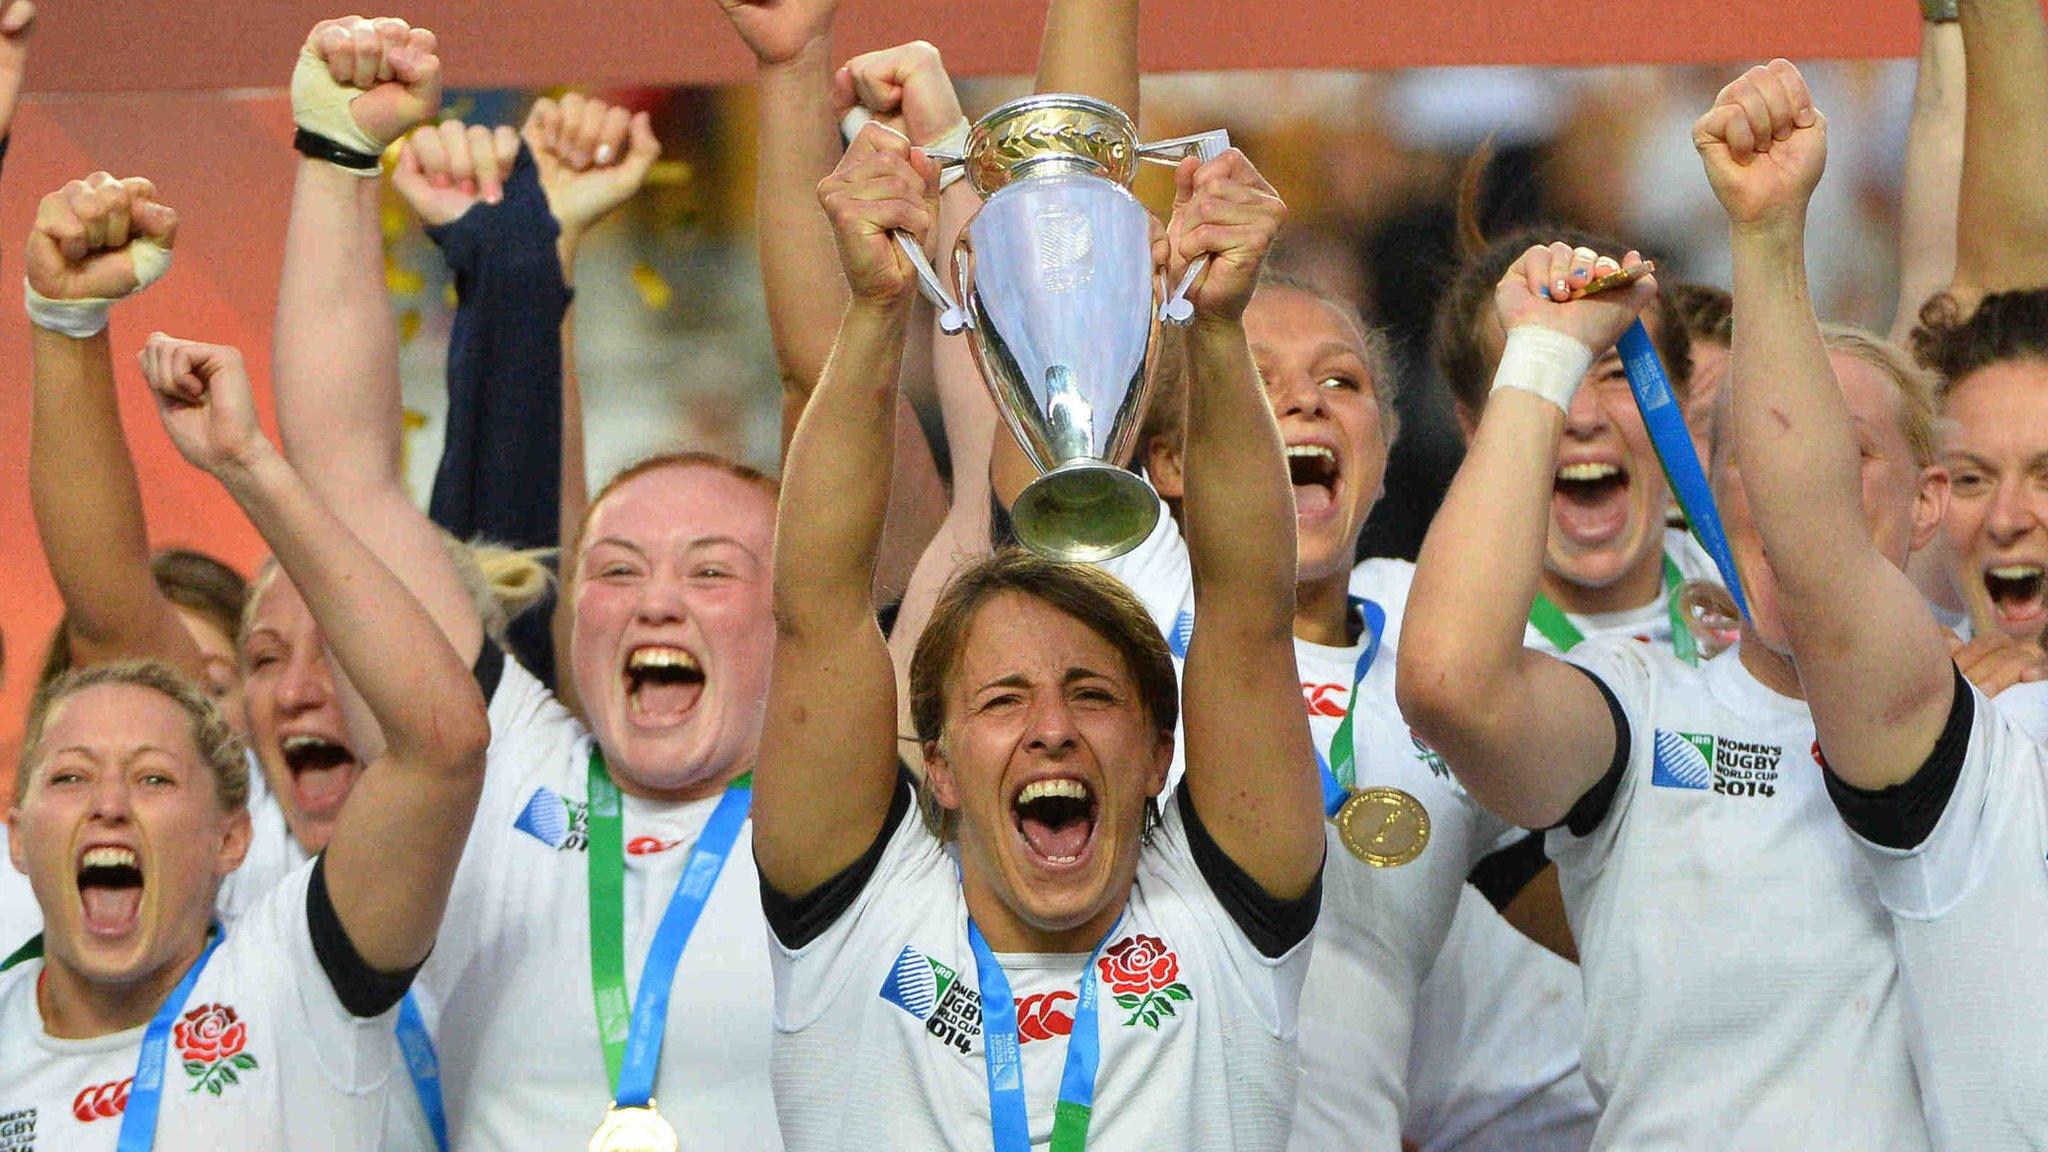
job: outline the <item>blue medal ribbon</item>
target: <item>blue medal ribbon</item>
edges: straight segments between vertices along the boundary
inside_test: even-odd
[[[1018,1022],[1014,995],[1000,962],[970,915],[967,926],[969,943],[975,957],[982,1015],[982,1035],[994,1152],[1031,1152],[1028,1105],[1025,1096]],[[1053,1152],[1081,1152],[1085,1145],[1099,1063],[1098,980],[1095,963],[1121,923],[1121,917],[1095,946],[1083,970],[1061,1078],[1052,1143]]]
[[[652,1096],[665,1033],[670,993],[680,959],[751,810],[752,791],[750,777],[727,788],[694,845],[646,957],[631,1014],[631,1022],[614,1098],[619,1107],[646,1107]]]
[[[400,1051],[438,1152],[448,1152],[449,1142],[445,1105],[436,1048],[419,1011],[413,991],[408,990],[402,999],[395,1029]]]
[[[204,969],[224,938],[224,931],[216,924],[203,951],[150,1021],[145,1031],[129,1096],[118,1138],[117,1152],[149,1152],[154,1142],[160,1108],[168,1045],[174,1027]]]
[[[1326,817],[1334,818],[1350,796],[1355,777],[1354,719],[1359,705],[1358,693],[1380,650],[1386,619],[1385,610],[1373,601],[1353,596],[1348,598],[1351,609],[1360,613],[1364,624],[1364,643],[1356,662],[1352,687],[1345,714],[1333,736],[1330,754],[1326,756],[1321,749],[1315,749],[1321,780]]]
[[[1637,319],[1615,345],[1635,399],[1667,479],[1695,538],[1712,558],[1724,584],[1745,618],[1749,611],[1715,501],[1692,440],[1673,395],[1666,372],[1643,323]]]

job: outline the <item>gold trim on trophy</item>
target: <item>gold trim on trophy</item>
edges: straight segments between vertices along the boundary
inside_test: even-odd
[[[1427,846],[1430,835],[1430,820],[1426,809],[1416,798],[1402,790],[1388,787],[1373,787],[1357,791],[1348,798],[1333,819],[1342,843],[1356,858],[1376,868],[1398,867],[1417,859]]]
[[[973,126],[963,150],[966,175],[972,186],[986,198],[1023,173],[1048,162],[1077,163],[1084,171],[1129,187],[1136,173],[1139,143],[1135,127],[1127,115],[1106,102],[1079,95],[1061,94],[1022,98],[995,109]]]

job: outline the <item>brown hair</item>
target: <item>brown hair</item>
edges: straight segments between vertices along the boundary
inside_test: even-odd
[[[1688,282],[1681,282],[1662,287],[1660,293],[1666,314],[1674,318],[1684,328],[1692,343],[1707,342],[1731,347],[1733,331],[1733,294],[1716,287]]]
[[[1172,732],[1179,718],[1179,684],[1170,652],[1160,631],[1136,596],[1119,580],[1092,566],[1055,563],[1011,546],[960,569],[944,587],[915,646],[909,674],[910,713],[914,732],[923,745],[941,741],[946,725],[947,690],[964,653],[973,624],[983,609],[1004,592],[1030,596],[1077,620],[1117,650],[1133,676],[1149,721],[1161,732]],[[923,798],[927,820],[942,839],[951,837],[950,813],[939,815],[927,796]]]
[[[149,661],[122,661],[66,672],[39,686],[30,704],[14,798],[18,804],[26,793],[32,770],[40,755],[47,721],[59,703],[90,688],[111,684],[132,685],[161,693],[184,711],[195,748],[215,779],[217,804],[222,811],[231,812],[247,805],[248,779],[244,745],[203,688],[164,665]]]
[[[1254,295],[1269,288],[1299,292],[1331,308],[1354,329],[1379,417],[1383,447],[1391,447],[1399,432],[1399,419],[1396,407],[1401,382],[1395,369],[1391,340],[1385,329],[1369,324],[1358,305],[1303,278],[1262,268]],[[1160,360],[1145,419],[1138,441],[1138,458],[1142,461],[1151,444],[1161,439],[1177,449],[1185,435],[1187,360],[1178,329],[1161,327]]]
[[[198,552],[182,549],[165,549],[151,558],[151,574],[161,594],[175,606],[197,614],[234,644],[239,634],[248,588],[240,574],[222,562]],[[68,610],[59,621],[38,676],[37,685],[46,684],[73,668],[74,659],[69,634],[72,617]]]
[[[772,505],[779,501],[779,481],[763,471],[714,453],[693,450],[661,453],[641,459],[615,474],[591,499],[585,509],[574,539],[563,542],[565,557],[561,563],[560,583],[566,588],[574,583],[581,542],[596,511],[611,494],[639,477],[664,469],[699,467],[713,470],[755,486],[767,495]]]
[[[1492,151],[1484,144],[1468,161],[1461,176],[1456,222],[1462,264],[1437,308],[1431,341],[1434,364],[1458,404],[1472,414],[1481,411],[1488,396],[1499,353],[1490,338],[1495,288],[1511,266],[1531,247],[1559,241],[1605,254],[1624,253],[1626,246],[1609,238],[1567,226],[1540,224],[1524,226],[1489,240],[1480,227],[1479,190]],[[1690,334],[1683,322],[1674,322],[1671,304],[1661,296],[1644,311],[1644,318],[1678,399],[1684,401],[1691,370]]]
[[[1956,383],[1977,370],[2007,361],[2030,360],[2048,361],[2048,287],[1988,294],[1973,313],[1964,318],[1955,297],[1945,292],[1931,299],[1920,312],[1920,325],[1910,335],[1911,350],[1920,362],[1940,375],[1943,400]]]

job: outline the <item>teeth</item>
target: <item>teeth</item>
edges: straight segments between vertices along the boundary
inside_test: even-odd
[[[1596,481],[1620,474],[1620,469],[1614,465],[1592,462],[1561,465],[1556,472],[1556,479],[1566,481]]]
[[[1285,451],[1287,458],[1319,458],[1335,464],[1335,454],[1327,447],[1316,445],[1294,445],[1286,447]]]
[[[1073,863],[1079,860],[1079,855],[1050,855],[1042,857],[1050,863],[1063,865]]]
[[[1088,788],[1078,780],[1061,778],[1037,781],[1027,786],[1019,793],[1018,804],[1027,803],[1046,798],[1063,798],[1086,801],[1089,797]]]
[[[688,652],[678,648],[649,646],[635,650],[629,655],[628,668],[634,670],[649,668],[680,668],[697,669],[697,662]]]
[[[2040,566],[2025,564],[2015,564],[1996,567],[1989,569],[1988,574],[1993,577],[2005,580],[2020,580],[2038,578],[2043,575],[2043,570]]]
[[[288,754],[300,751],[333,747],[340,747],[335,742],[316,735],[300,734],[286,737],[282,743],[282,747]]]
[[[99,847],[88,850],[84,855],[82,865],[89,868],[102,867],[136,867],[137,861],[135,853],[130,849],[118,847]]]

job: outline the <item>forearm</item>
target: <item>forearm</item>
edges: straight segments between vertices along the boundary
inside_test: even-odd
[[[1962,33],[1957,23],[1924,23],[1913,110],[1910,119],[1900,205],[1900,298],[1890,336],[1900,342],[1917,326],[1920,308],[1953,280],[1956,266],[1957,204],[1962,171],[1965,112],[1965,66]]]
[[[259,532],[307,603],[334,657],[373,715],[395,760],[426,774],[467,773],[475,768],[466,761],[471,748],[482,744],[475,727],[483,722],[481,701],[466,665],[440,637],[434,621],[399,581],[321,500],[282,457],[266,451],[245,468],[224,473],[221,480]]]
[[[1102,99],[1124,110],[1136,122],[1139,112],[1138,0],[1052,0],[1047,10],[1034,91],[1079,93]]]
[[[80,341],[40,328],[31,328],[34,370],[29,459],[30,500],[45,558],[68,613],[72,636],[88,659],[124,657],[162,659],[195,676],[203,671],[200,654],[153,580],[139,484],[120,420],[107,332]]]
[[[1291,634],[1295,583],[1295,512],[1281,439],[1240,321],[1202,317],[1189,330],[1189,374],[1187,424],[1184,449],[1185,493],[1182,512],[1195,585],[1206,606],[1226,596],[1233,607],[1231,617],[1252,626]]]
[[[1983,294],[2039,284],[2048,254],[2048,205],[2039,192],[2048,182],[2048,34],[2039,0],[1958,0],[1967,75],[1965,144],[1960,195],[1955,287],[1967,312]]]
[[[273,346],[276,409],[286,453],[310,486],[334,500],[359,496],[366,487],[400,488],[399,446],[402,433],[402,402],[397,367],[397,331],[386,292],[379,222],[379,180],[350,175],[323,161],[301,160],[288,221]]]
[[[908,301],[880,305],[856,299],[849,303],[819,385],[801,419],[786,462],[775,571],[775,612],[784,632],[841,626],[852,617],[872,617],[870,591],[887,505],[894,448],[896,381],[911,310]]]
[[[757,75],[759,105],[756,204],[757,247],[772,339],[786,394],[783,446],[786,453],[805,399],[816,385],[832,348],[832,336],[849,295],[841,275],[830,223],[817,204],[816,187],[838,161],[842,149],[831,104],[832,69],[829,38],[820,37],[784,64],[763,65]]]

